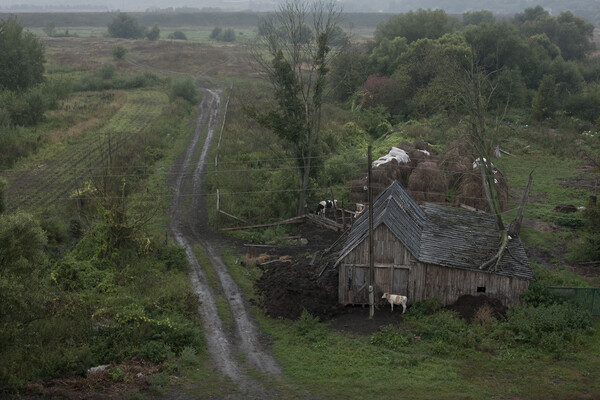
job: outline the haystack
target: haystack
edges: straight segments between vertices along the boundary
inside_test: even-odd
[[[471,171],[476,173],[467,174],[463,175],[462,179],[457,189],[456,196],[456,202],[459,204],[464,204],[489,213],[490,211],[481,180],[481,176],[478,170],[472,169]],[[496,182],[496,188],[498,195],[501,210],[504,211],[507,207],[509,195],[509,188],[506,180],[502,174],[495,169],[496,173],[494,175]]]
[[[418,202],[431,202],[440,203],[445,202],[448,189],[447,179],[444,172],[439,169],[437,163],[430,161],[426,161],[420,163],[413,171],[410,175],[407,188],[412,197]]]

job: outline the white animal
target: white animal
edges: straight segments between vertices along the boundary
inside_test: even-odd
[[[403,314],[404,314],[406,310],[407,300],[407,296],[399,295],[394,294],[384,293],[382,297],[383,298],[387,299],[391,306],[391,310],[393,313],[393,310],[394,304],[398,305],[402,305],[403,309]]]

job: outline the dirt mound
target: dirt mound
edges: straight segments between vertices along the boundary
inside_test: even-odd
[[[463,318],[469,322],[473,321],[478,313],[483,314],[483,309],[487,307],[489,310],[491,316],[497,319],[501,319],[505,318],[507,309],[498,299],[494,299],[483,295],[476,296],[470,295],[464,295],[459,297],[457,301],[451,305],[446,307],[448,309],[456,312]]]
[[[264,271],[260,279],[255,282],[255,288],[260,295],[259,306],[263,308],[267,314],[273,317],[281,317],[289,319],[298,319],[304,310],[325,320],[340,313],[343,307],[338,304],[338,273],[334,265],[338,255],[339,247],[345,241],[341,239],[337,247],[328,252],[318,253],[314,260],[305,259],[297,261],[293,264],[277,263],[270,264],[268,269]]]

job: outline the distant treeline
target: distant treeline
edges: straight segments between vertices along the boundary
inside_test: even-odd
[[[156,13],[128,13],[142,25],[149,26],[156,24],[160,26],[176,27],[187,26],[205,26],[254,27],[258,26],[259,20],[270,14],[266,13],[242,12],[209,12],[187,13]],[[0,19],[6,19],[13,14],[23,26],[29,28],[42,28],[50,21],[58,27],[75,27],[86,26],[95,27],[106,26],[119,14],[115,12],[82,12],[80,13],[0,13]],[[342,26],[344,29],[355,28],[373,28],[379,23],[387,20],[393,14],[377,13],[345,13]]]

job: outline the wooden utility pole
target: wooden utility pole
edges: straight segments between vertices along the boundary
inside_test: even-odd
[[[372,147],[369,143],[368,150],[368,192],[369,214],[369,302],[370,308],[369,315],[369,319],[374,318],[374,251],[373,228],[373,204],[372,181]]]

